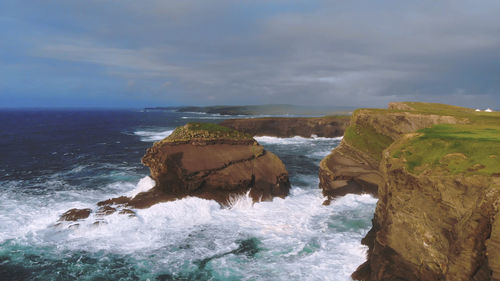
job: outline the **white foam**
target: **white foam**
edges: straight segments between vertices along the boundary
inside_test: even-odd
[[[210,120],[227,119],[230,117],[226,116],[220,115],[218,116],[183,116],[180,118],[185,119],[195,119]]]
[[[238,196],[231,197],[228,201],[229,205],[228,203],[230,209],[248,209],[252,207],[253,205],[253,199],[249,196],[250,192],[249,190],[246,194]]]
[[[149,176],[145,176],[147,177],[144,177],[139,181],[134,190],[131,191],[126,195],[130,197],[134,197],[138,194],[149,190],[155,186],[155,181],[151,178]]]
[[[233,250],[237,247],[235,240],[256,236],[262,243],[258,257],[246,262],[244,269],[239,265],[238,257],[229,255],[211,262],[217,271],[232,268],[244,276],[268,276],[273,280],[309,279],[314,280],[349,280],[350,274],[365,260],[366,248],[359,243],[368,229],[342,232],[330,230],[332,217],[347,212],[373,212],[377,200],[369,195],[348,195],[332,202],[330,206],[322,206],[324,198],[318,189],[303,189],[295,187],[286,199],[276,198],[271,202],[253,203],[247,194],[234,199],[231,208],[222,208],[214,201],[191,197],[155,205],[147,209],[136,210],[137,217],[133,218],[116,213],[99,219],[93,214],[87,219],[79,222],[79,228],[53,227],[61,213],[71,208],[96,208],[91,203],[76,201],[62,201],[60,197],[44,202],[45,198],[12,199],[1,196],[2,204],[0,214],[9,214],[8,218],[0,215],[0,240],[13,239],[43,246],[53,246],[61,249],[111,252],[121,254],[133,254],[136,259],[146,259],[153,254],[167,267],[176,268],[186,261],[200,259]],[[152,186],[155,181],[145,176],[129,194],[135,194]],[[103,221],[99,226],[93,224],[96,219]],[[280,274],[274,271],[280,267]]]
[[[259,137],[255,137],[255,138],[259,143],[264,144],[280,144],[284,145],[295,144],[304,144],[309,143],[312,141],[338,141],[342,140],[343,137],[326,138],[327,137],[315,137],[307,138],[299,136],[296,136],[288,138],[283,138],[268,136],[261,136]]]
[[[152,142],[159,141],[170,135],[173,131],[174,130],[166,130],[162,131],[152,130],[151,131],[145,130],[142,130],[134,132],[134,135],[140,136],[141,141],[148,142]]]

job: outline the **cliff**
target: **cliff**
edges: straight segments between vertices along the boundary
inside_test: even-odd
[[[345,129],[348,125],[350,117],[348,116],[327,116],[325,117],[319,117],[303,118],[299,117],[295,118],[286,118],[282,117],[262,118],[236,119],[229,119],[220,123],[220,125],[230,128],[255,136],[293,137],[294,136],[310,137],[314,135],[321,137],[338,137],[344,134]]]
[[[394,103],[387,110],[365,109],[359,110],[354,113],[341,145],[322,161],[320,167],[320,186],[329,199],[350,192],[373,192],[379,197],[372,228],[362,242],[369,247],[367,262],[360,266],[352,277],[357,280],[499,280],[500,268],[500,236],[498,208],[500,203],[500,115],[495,113],[477,113],[470,109],[436,104],[412,103]]]
[[[118,211],[128,215],[134,215],[130,209],[139,208],[146,208],[157,203],[174,200],[188,196],[194,196],[214,200],[225,206],[229,204],[233,197],[249,193],[254,202],[273,200],[273,197],[284,197],[288,195],[290,184],[285,166],[277,156],[267,151],[250,136],[225,127],[214,124],[202,123],[190,123],[186,125],[176,128],[170,136],[156,143],[148,149],[142,160],[143,164],[150,168],[151,178],[155,181],[155,185],[151,190],[140,193],[133,197],[123,196],[102,201],[98,203],[97,214],[102,215],[110,214]],[[61,220],[76,220],[88,217],[92,213],[92,209],[72,209],[62,215]]]

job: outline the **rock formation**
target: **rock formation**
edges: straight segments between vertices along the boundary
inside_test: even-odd
[[[340,146],[320,163],[320,186],[330,198],[350,192],[376,192],[379,198],[371,230],[361,242],[369,247],[367,261],[357,269],[352,277],[357,280],[450,280],[455,281],[476,280],[500,280],[500,217],[499,213],[500,201],[500,115],[488,116],[475,113],[469,109],[433,104],[411,103],[393,103],[388,110],[358,110],[353,115],[351,123]]]
[[[215,200],[225,205],[231,196],[248,192],[255,201],[270,200],[274,197],[285,197],[288,193],[290,186],[288,175],[284,165],[278,157],[272,153],[267,151],[252,138],[245,134],[218,125],[193,123],[178,128],[168,137],[149,148],[142,160],[144,164],[150,168],[151,176],[156,182],[156,188],[166,193],[175,194],[182,196],[189,195]]]
[[[248,193],[255,202],[272,200],[273,197],[284,197],[288,195],[290,184],[285,166],[277,156],[267,151],[250,136],[225,127],[206,123],[190,123],[176,129],[172,134],[163,140],[155,143],[152,147],[148,149],[142,160],[143,164],[150,168],[151,176],[156,184],[150,191],[142,192],[133,197],[122,196],[97,203],[96,215],[101,216],[111,214],[118,211],[120,214],[135,215],[131,209],[146,208],[157,203],[176,200],[188,196],[194,196],[202,198],[215,200],[224,206],[228,205],[232,198]],[[72,209],[62,215],[61,220],[76,220],[88,217],[92,213],[92,209]]]
[[[349,116],[328,116],[326,117],[304,118],[283,118],[279,117],[265,118],[229,119],[220,123],[220,125],[227,127],[255,136],[293,137],[294,136],[310,137],[314,135],[321,137],[338,137],[343,135],[345,129],[348,125],[349,121]]]

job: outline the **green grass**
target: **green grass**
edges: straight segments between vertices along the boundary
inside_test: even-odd
[[[460,125],[438,125],[418,131],[419,135],[410,139],[405,143],[401,144],[391,152],[393,157],[402,158],[406,161],[406,166],[411,172],[420,173],[429,169],[446,171],[453,174],[461,173],[489,175],[500,173],[500,112],[477,112],[473,109],[443,104],[432,103],[404,102],[413,110],[363,109],[358,109],[353,114],[354,118],[361,111],[367,111],[374,114],[388,114],[400,112],[409,112],[413,114],[429,114],[445,116],[452,116],[464,122]],[[393,140],[389,137],[379,133],[369,125],[362,126],[358,124],[353,124],[345,131],[344,140],[354,147],[369,154],[375,159],[380,160],[384,150],[392,144]]]
[[[221,139],[244,140],[252,140],[252,137],[249,135],[235,130],[230,128],[211,123],[187,123],[186,125],[182,126],[176,128],[172,134],[163,140],[167,142],[184,141],[194,139]]]
[[[425,113],[441,115],[446,115],[467,114],[474,113],[473,109],[462,107],[451,105],[435,103],[410,102],[404,102],[404,103],[420,113]]]
[[[430,128],[422,129],[419,136],[411,139],[400,147],[393,153],[393,157],[405,159],[407,168],[412,172],[419,173],[427,169],[434,169],[438,168],[454,174],[462,173],[467,174],[474,174],[491,175],[496,173],[500,173],[500,126],[470,125],[437,125]]]
[[[352,146],[366,153],[367,153],[375,159],[380,160],[382,155],[382,151],[388,147],[393,141],[393,139],[389,137],[379,133],[375,131],[375,129],[369,126],[361,126],[354,124],[347,128],[344,134],[344,140]]]

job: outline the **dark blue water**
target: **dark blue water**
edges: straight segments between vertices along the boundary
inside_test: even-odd
[[[138,218],[115,215],[108,216],[103,225],[95,226],[91,220],[81,222],[79,228],[69,228],[65,225],[55,226],[61,213],[72,207],[95,207],[96,202],[113,196],[132,193],[152,186],[147,169],[139,162],[145,151],[153,142],[167,136],[172,129],[189,121],[217,122],[228,117],[172,112],[142,112],[138,110],[0,110],[0,280],[350,280],[349,275],[364,259],[364,248],[358,243],[369,227],[376,201],[368,196],[346,196],[330,206],[321,206],[323,199],[319,191],[317,175],[319,161],[339,143],[338,139],[271,138],[262,136],[258,141],[281,158],[289,171],[293,188],[289,198],[252,205],[247,198],[237,199],[232,209],[221,209],[216,202],[191,198],[156,205],[149,209],[137,211]]]

